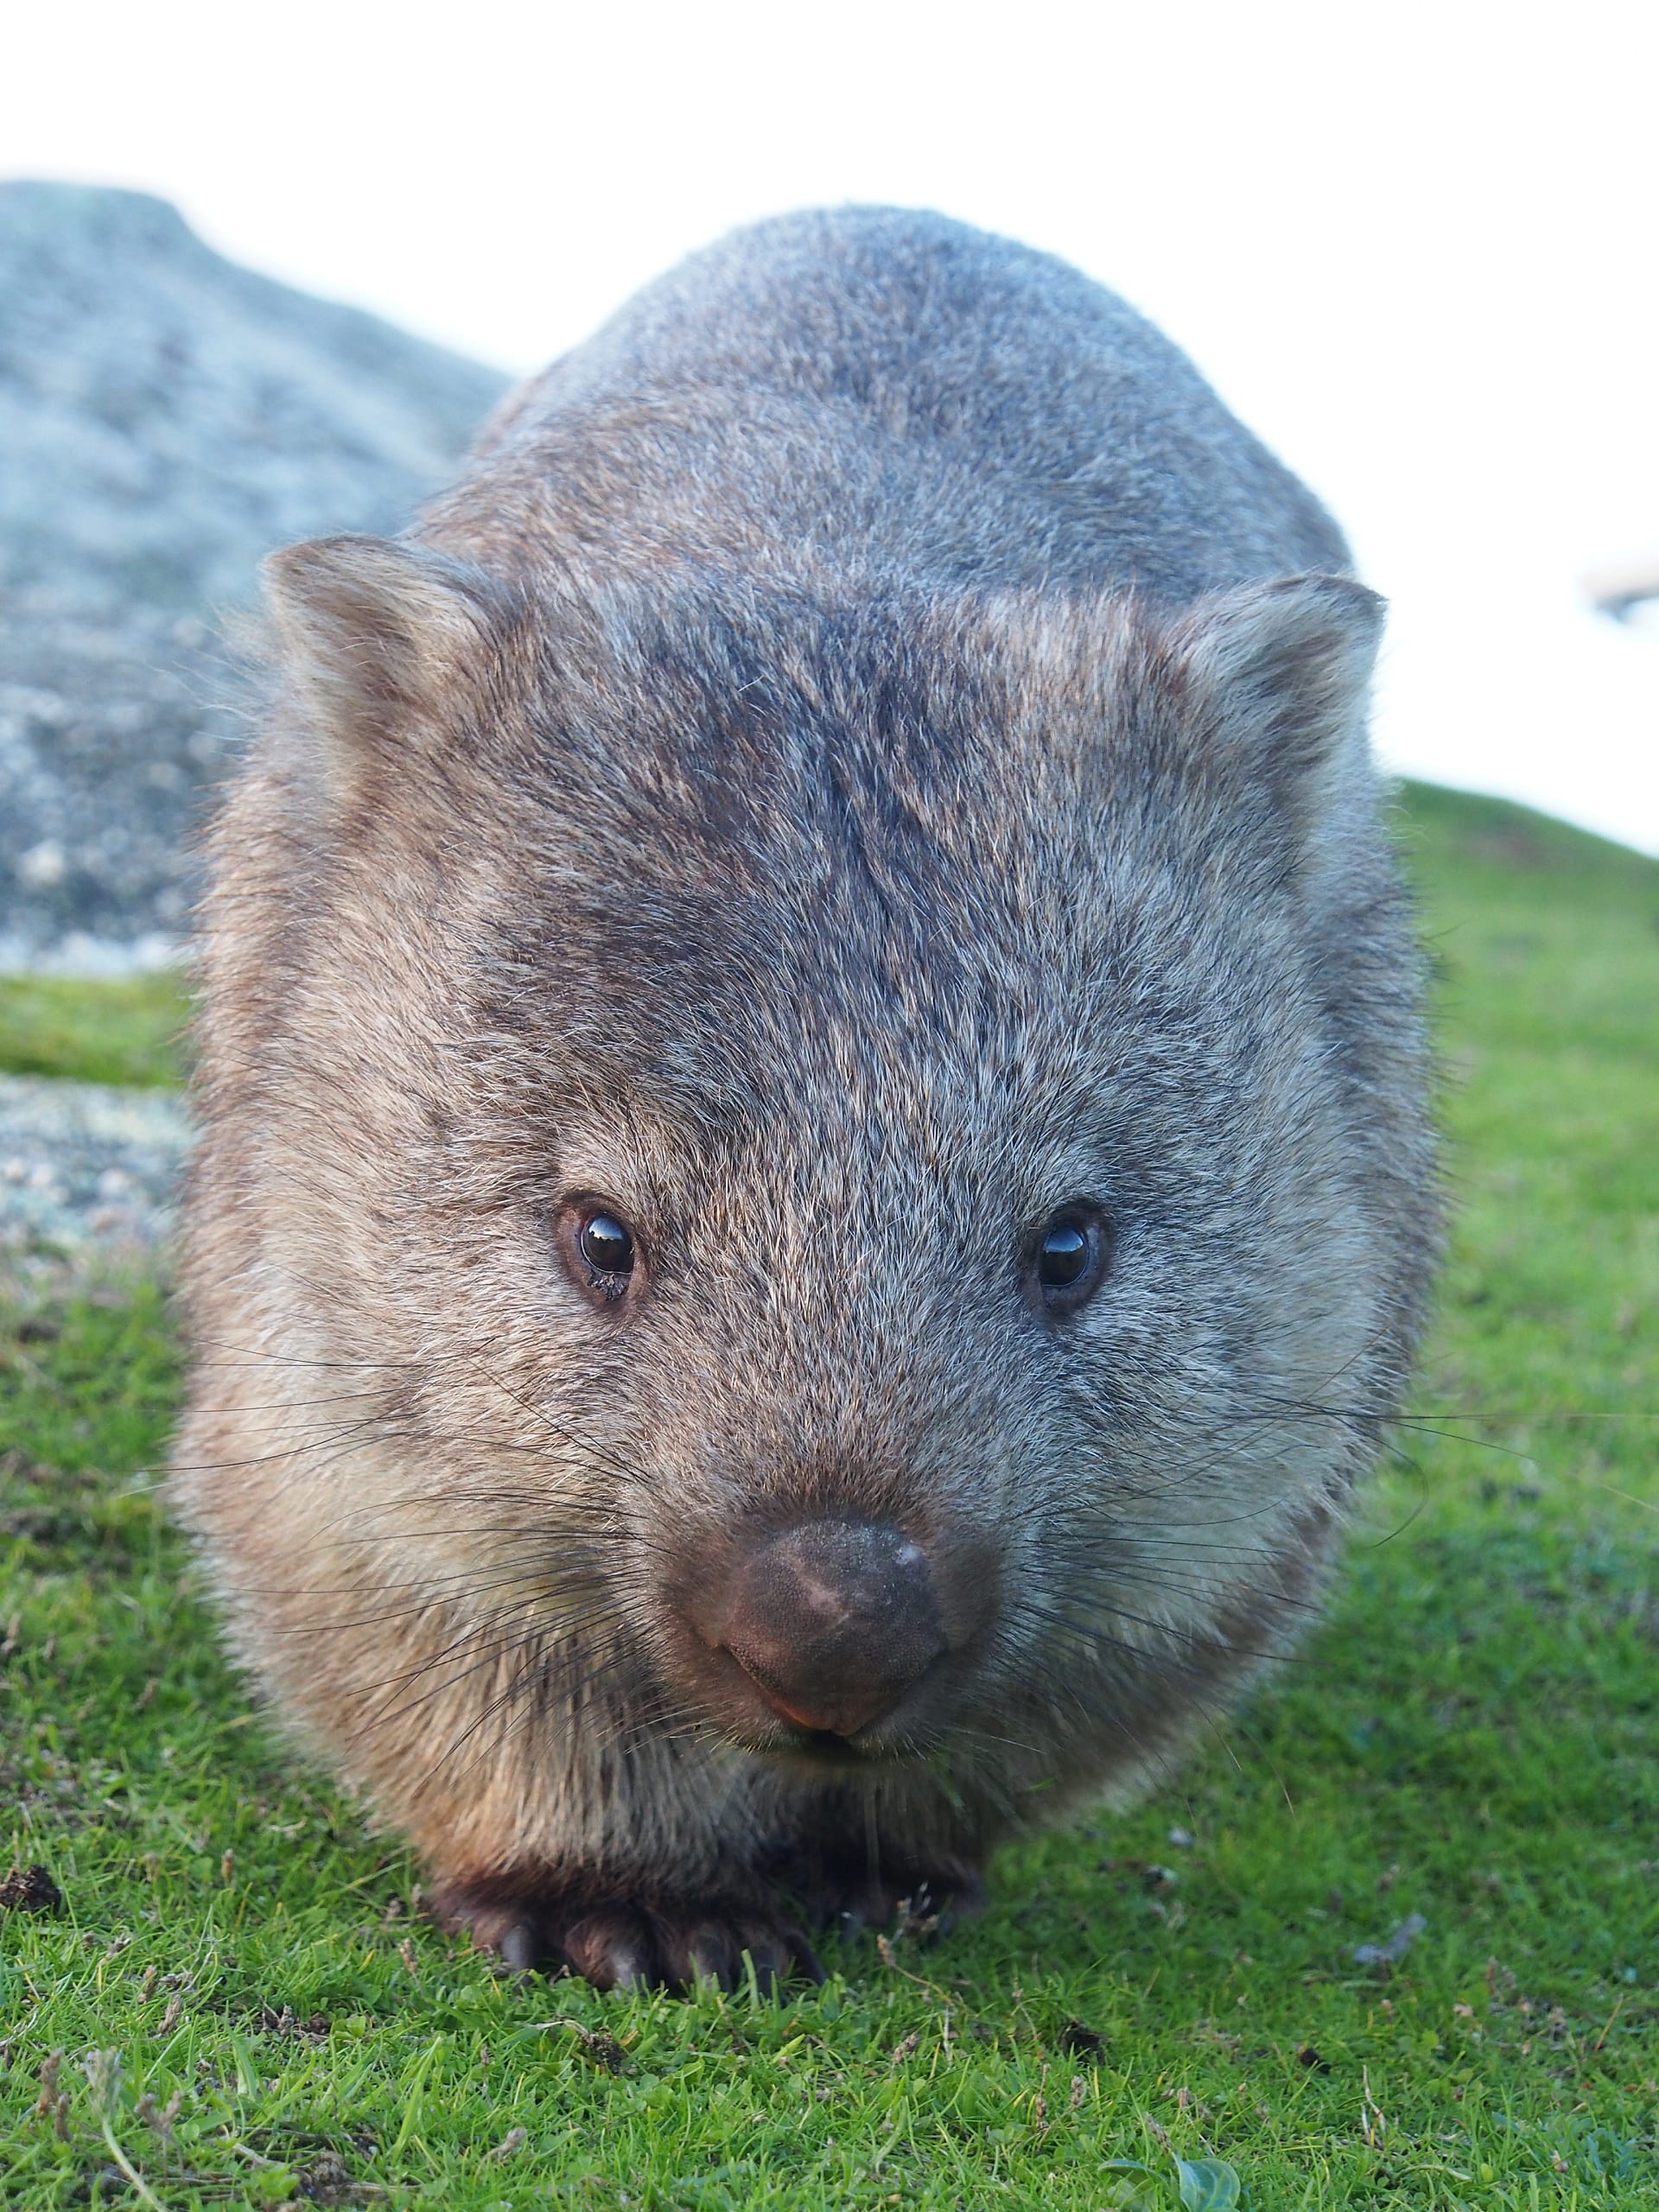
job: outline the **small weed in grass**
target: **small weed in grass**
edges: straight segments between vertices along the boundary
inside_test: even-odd
[[[164,1296],[153,1283],[138,1282],[124,1292],[109,1287],[60,1305],[8,1317],[0,1310],[0,1457],[39,1464],[40,1475],[63,1503],[75,1484],[97,1491],[102,1478],[86,1470],[123,1472],[155,1463],[162,1453],[178,1399],[180,1357]]]
[[[1328,1617],[1293,1664],[1149,1803],[1027,1840],[1002,1854],[985,1916],[941,1944],[829,1945],[830,1983],[774,2004],[706,1993],[683,2003],[504,1977],[419,1918],[416,1866],[269,1738],[222,1661],[184,1549],[143,1479],[160,1452],[177,1374],[160,1302],[71,1306],[0,1334],[0,1873],[18,1867],[18,1904],[0,1909],[0,2205],[353,2204],[471,2212],[543,2206],[741,2209],[1221,2206],[1248,2208],[1408,2208],[1422,2212],[1618,2212],[1659,2202],[1659,868],[1495,803],[1413,792],[1403,826],[1439,962],[1449,1160],[1459,1221],[1417,1404],[1357,1527]]]

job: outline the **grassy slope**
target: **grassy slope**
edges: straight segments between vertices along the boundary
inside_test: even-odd
[[[574,1984],[508,1984],[407,1914],[415,1870],[323,1785],[285,1765],[221,1666],[181,1551],[137,1474],[159,1452],[175,1382],[164,1318],[153,1300],[42,1316],[1,1343],[6,1652],[0,1719],[0,1853],[49,1866],[67,1897],[62,1915],[0,1914],[0,2202],[11,2208],[130,2200],[110,2139],[167,2207],[312,2200],[438,2207],[1111,2204],[1141,2184],[1107,2159],[1228,2158],[1253,2206],[1579,2207],[1659,2204],[1659,867],[1498,804],[1415,790],[1405,827],[1438,957],[1459,1226],[1437,1338],[1398,1463],[1376,1488],[1332,1617],[1298,1664],[1154,1802],[1125,1819],[1096,1819],[1007,1854],[985,1918],[938,1948],[842,1951],[830,1987],[780,2005],[606,1999]],[[1420,1911],[1428,1929],[1393,1970],[1357,1966],[1351,1949]],[[35,2113],[42,2059],[60,2049],[60,2125]],[[85,2072],[92,2050],[118,2053],[123,2074]]]
[[[0,975],[0,1071],[22,1075],[71,1076],[94,1082],[137,1086],[169,1085],[181,1080],[183,1057],[179,1038],[188,1013],[180,980],[173,971],[162,970],[91,986],[67,978]]]

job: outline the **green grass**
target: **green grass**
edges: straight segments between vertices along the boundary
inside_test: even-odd
[[[175,1084],[182,1078],[184,1061],[180,1039],[188,1014],[185,988],[176,970],[163,969],[95,984],[55,976],[0,975],[0,1072],[79,1078],[92,1082],[137,1086]]]
[[[1659,867],[1498,804],[1414,790],[1404,829],[1438,960],[1458,1231],[1418,1409],[1357,1534],[1332,1614],[1300,1660],[1160,1797],[1127,1818],[1095,1818],[1005,1854],[985,1916],[942,1945],[836,1952],[830,1984],[782,2003],[605,1998],[573,1983],[508,1983],[410,1913],[416,1869],[270,1741],[216,1656],[210,1618],[143,1474],[161,1451],[176,1376],[157,1300],[56,1308],[0,1337],[1,1620],[10,1619],[0,1727],[0,1852],[50,1868],[63,1910],[0,1915],[0,2202],[10,2209],[139,2202],[111,2146],[167,2208],[306,2201],[441,2208],[975,2206],[1177,2203],[1171,2154],[1230,2161],[1249,2207],[1580,2208],[1659,2206]],[[1427,1929],[1391,1968],[1352,1959],[1415,1912]]]

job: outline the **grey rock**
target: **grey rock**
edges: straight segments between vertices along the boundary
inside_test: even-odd
[[[190,837],[239,740],[245,683],[225,621],[252,597],[258,561],[272,546],[331,531],[395,531],[444,478],[508,380],[355,309],[321,301],[235,266],[205,245],[165,201],[117,190],[27,181],[0,183],[0,966],[116,967],[161,957],[185,934],[195,885]]]
[[[1378,1943],[1363,1943],[1354,1948],[1351,1955],[1356,1963],[1372,1966],[1396,1964],[1403,1958],[1428,1925],[1426,1916],[1414,1912],[1397,1925],[1387,1939]]]
[[[173,1224],[175,1192],[191,1133],[184,1107],[176,1095],[42,1078],[0,1077],[0,1290],[56,1278],[67,1264],[76,1274],[132,1264],[146,1270],[164,1261]]]

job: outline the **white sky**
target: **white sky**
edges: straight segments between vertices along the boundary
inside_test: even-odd
[[[796,205],[855,199],[930,205],[1063,254],[1125,294],[1187,349],[1234,408],[1330,503],[1395,609],[1377,721],[1385,756],[1409,772],[1509,793],[1659,852],[1659,631],[1623,630],[1586,610],[1582,571],[1659,550],[1659,11],[1647,0],[1390,1],[1159,0],[935,5],[929,0],[507,5],[507,0],[283,2],[85,0],[26,9],[13,0],[0,65],[0,171],[139,186],[168,195],[222,251],[512,368],[531,368],[581,336],[643,279],[733,223]]]

